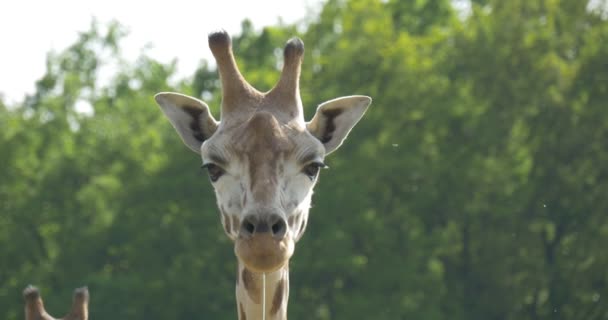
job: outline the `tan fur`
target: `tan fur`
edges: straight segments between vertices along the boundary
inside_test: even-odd
[[[242,282],[245,289],[249,297],[254,303],[259,304],[261,301],[260,294],[261,296],[261,288],[254,278],[253,273],[246,268],[243,268],[242,275]]]
[[[292,118],[301,117],[302,108],[300,104],[299,82],[301,66],[304,53],[304,46],[301,40],[293,37],[287,44],[284,50],[284,64],[280,79],[274,88],[266,94],[265,99],[269,101],[268,104],[286,113]]]
[[[277,193],[277,171],[280,157],[285,157],[286,153],[293,149],[293,145],[289,140],[276,119],[272,114],[263,111],[255,114],[237,137],[243,137],[247,136],[247,139],[235,139],[235,143],[243,154],[249,154],[250,186],[254,200],[266,202],[270,196]]]
[[[25,301],[25,319],[28,320],[56,320],[46,312],[42,298],[38,289],[32,286],[28,286],[24,291],[23,294]],[[73,303],[70,312],[64,317],[60,319],[64,320],[88,320],[88,308],[89,296],[88,289],[84,287],[75,290],[73,297]]]
[[[209,46],[216,60],[222,84],[222,118],[239,106],[256,104],[256,102],[262,99],[261,93],[249,85],[242,76],[235,61],[232,50],[231,40],[226,32],[217,32],[209,36]]]
[[[256,235],[248,240],[240,238],[236,240],[235,248],[235,252],[245,265],[248,268],[255,272],[272,272],[282,267],[286,263],[293,253],[293,243],[287,237],[281,240],[274,239],[269,233]]]
[[[299,92],[299,79],[302,59],[304,51],[304,46],[300,39],[291,39],[285,47],[284,56],[284,65],[280,79],[275,87],[266,93],[262,93],[253,87],[244,79],[237,66],[232,49],[230,37],[224,32],[216,32],[209,37],[209,45],[217,63],[222,85],[222,119],[227,120],[234,113],[251,112],[263,109],[272,110],[276,113],[281,113],[286,119],[303,118],[303,115]]]

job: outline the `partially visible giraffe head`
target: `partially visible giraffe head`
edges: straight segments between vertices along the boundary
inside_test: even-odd
[[[301,237],[306,227],[313,188],[317,180],[319,169],[324,167],[324,157],[339,147],[349,132],[360,119],[371,102],[368,96],[350,96],[338,98],[321,104],[310,122],[305,122],[299,90],[299,78],[304,49],[303,42],[297,38],[289,40],[284,49],[284,65],[279,81],[269,92],[261,93],[245,81],[238,69],[232,51],[230,38],[226,32],[217,32],[209,35],[209,46],[217,62],[222,88],[221,123],[215,120],[204,102],[192,97],[176,93],[160,93],[155,96],[157,102],[187,146],[201,155],[203,165],[208,171],[216,196],[225,232],[235,243],[235,254],[250,269],[257,272],[271,272],[285,265],[293,253],[295,244]]]
[[[25,320],[55,320],[55,318],[51,316],[46,312],[42,298],[38,289],[33,286],[29,286],[24,289],[23,294],[25,301]],[[59,319],[64,320],[88,320],[88,311],[89,293],[86,287],[75,289],[73,296],[73,300],[71,309],[67,315]]]

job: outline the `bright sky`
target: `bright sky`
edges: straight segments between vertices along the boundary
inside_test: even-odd
[[[122,47],[127,58],[134,59],[146,44],[152,44],[152,50],[146,52],[150,55],[166,63],[177,57],[179,74],[191,76],[201,58],[211,58],[206,39],[208,32],[223,28],[233,35],[239,32],[241,21],[246,18],[250,19],[256,29],[269,25],[275,25],[280,19],[287,23],[297,22],[317,11],[322,0],[175,0],[167,1],[149,0],[145,1],[127,0],[19,0],[5,2],[0,12],[0,92],[8,103],[20,101],[26,93],[33,93],[35,81],[44,74],[46,53],[52,49],[59,51],[65,48],[76,40],[78,32],[88,30],[93,17],[103,24],[114,19],[128,28],[129,34]]]

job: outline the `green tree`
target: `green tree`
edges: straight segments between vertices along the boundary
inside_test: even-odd
[[[290,36],[299,35],[307,43],[301,83],[305,112],[310,118],[317,104],[340,95],[365,94],[374,97],[373,105],[341,149],[327,159],[330,169],[324,172],[316,190],[307,233],[300,242],[291,265],[290,319],[605,319],[608,315],[608,257],[602,244],[608,243],[608,166],[608,111],[605,107],[608,96],[608,24],[605,12],[592,1],[558,0],[471,1],[470,12],[448,1],[329,0],[304,29],[282,24],[257,31],[250,21],[243,21],[241,34],[234,37],[234,47],[245,77],[261,90],[268,90],[278,79],[282,45]],[[199,160],[184,147],[151,98],[157,91],[172,90],[203,97],[218,116],[219,84],[214,66],[204,60],[192,78],[169,85],[176,63],[164,65],[144,55],[132,64],[120,55],[120,39],[126,34],[117,23],[103,28],[94,23],[70,48],[48,56],[47,72],[36,84],[36,92],[15,107],[0,101],[0,178],[0,318],[22,319],[19,291],[30,282],[41,286],[51,312],[61,312],[73,288],[88,283],[92,293],[91,318],[168,319],[234,319],[234,258],[231,244],[221,230],[212,190],[199,168]],[[118,66],[107,85],[99,81],[99,73],[109,66]]]

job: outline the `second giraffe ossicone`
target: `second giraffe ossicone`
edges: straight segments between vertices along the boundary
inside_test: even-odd
[[[234,249],[238,262],[236,293],[239,320],[286,320],[289,285],[288,261],[294,252],[295,244],[302,236],[306,228],[312,193],[320,168],[325,167],[324,158],[339,147],[355,124],[361,119],[371,102],[371,98],[366,96],[348,96],[334,99],[321,104],[310,122],[305,122],[299,90],[299,79],[304,50],[304,43],[298,38],[289,39],[284,49],[284,64],[279,81],[270,91],[263,93],[252,87],[241,75],[234,59],[230,37],[225,31],[209,34],[209,46],[217,62],[222,88],[221,121],[216,121],[203,101],[182,94],[165,92],[157,94],[155,98],[162,110],[187,146],[202,157],[202,166],[207,169],[216,195],[222,224],[226,233],[235,243]]]

